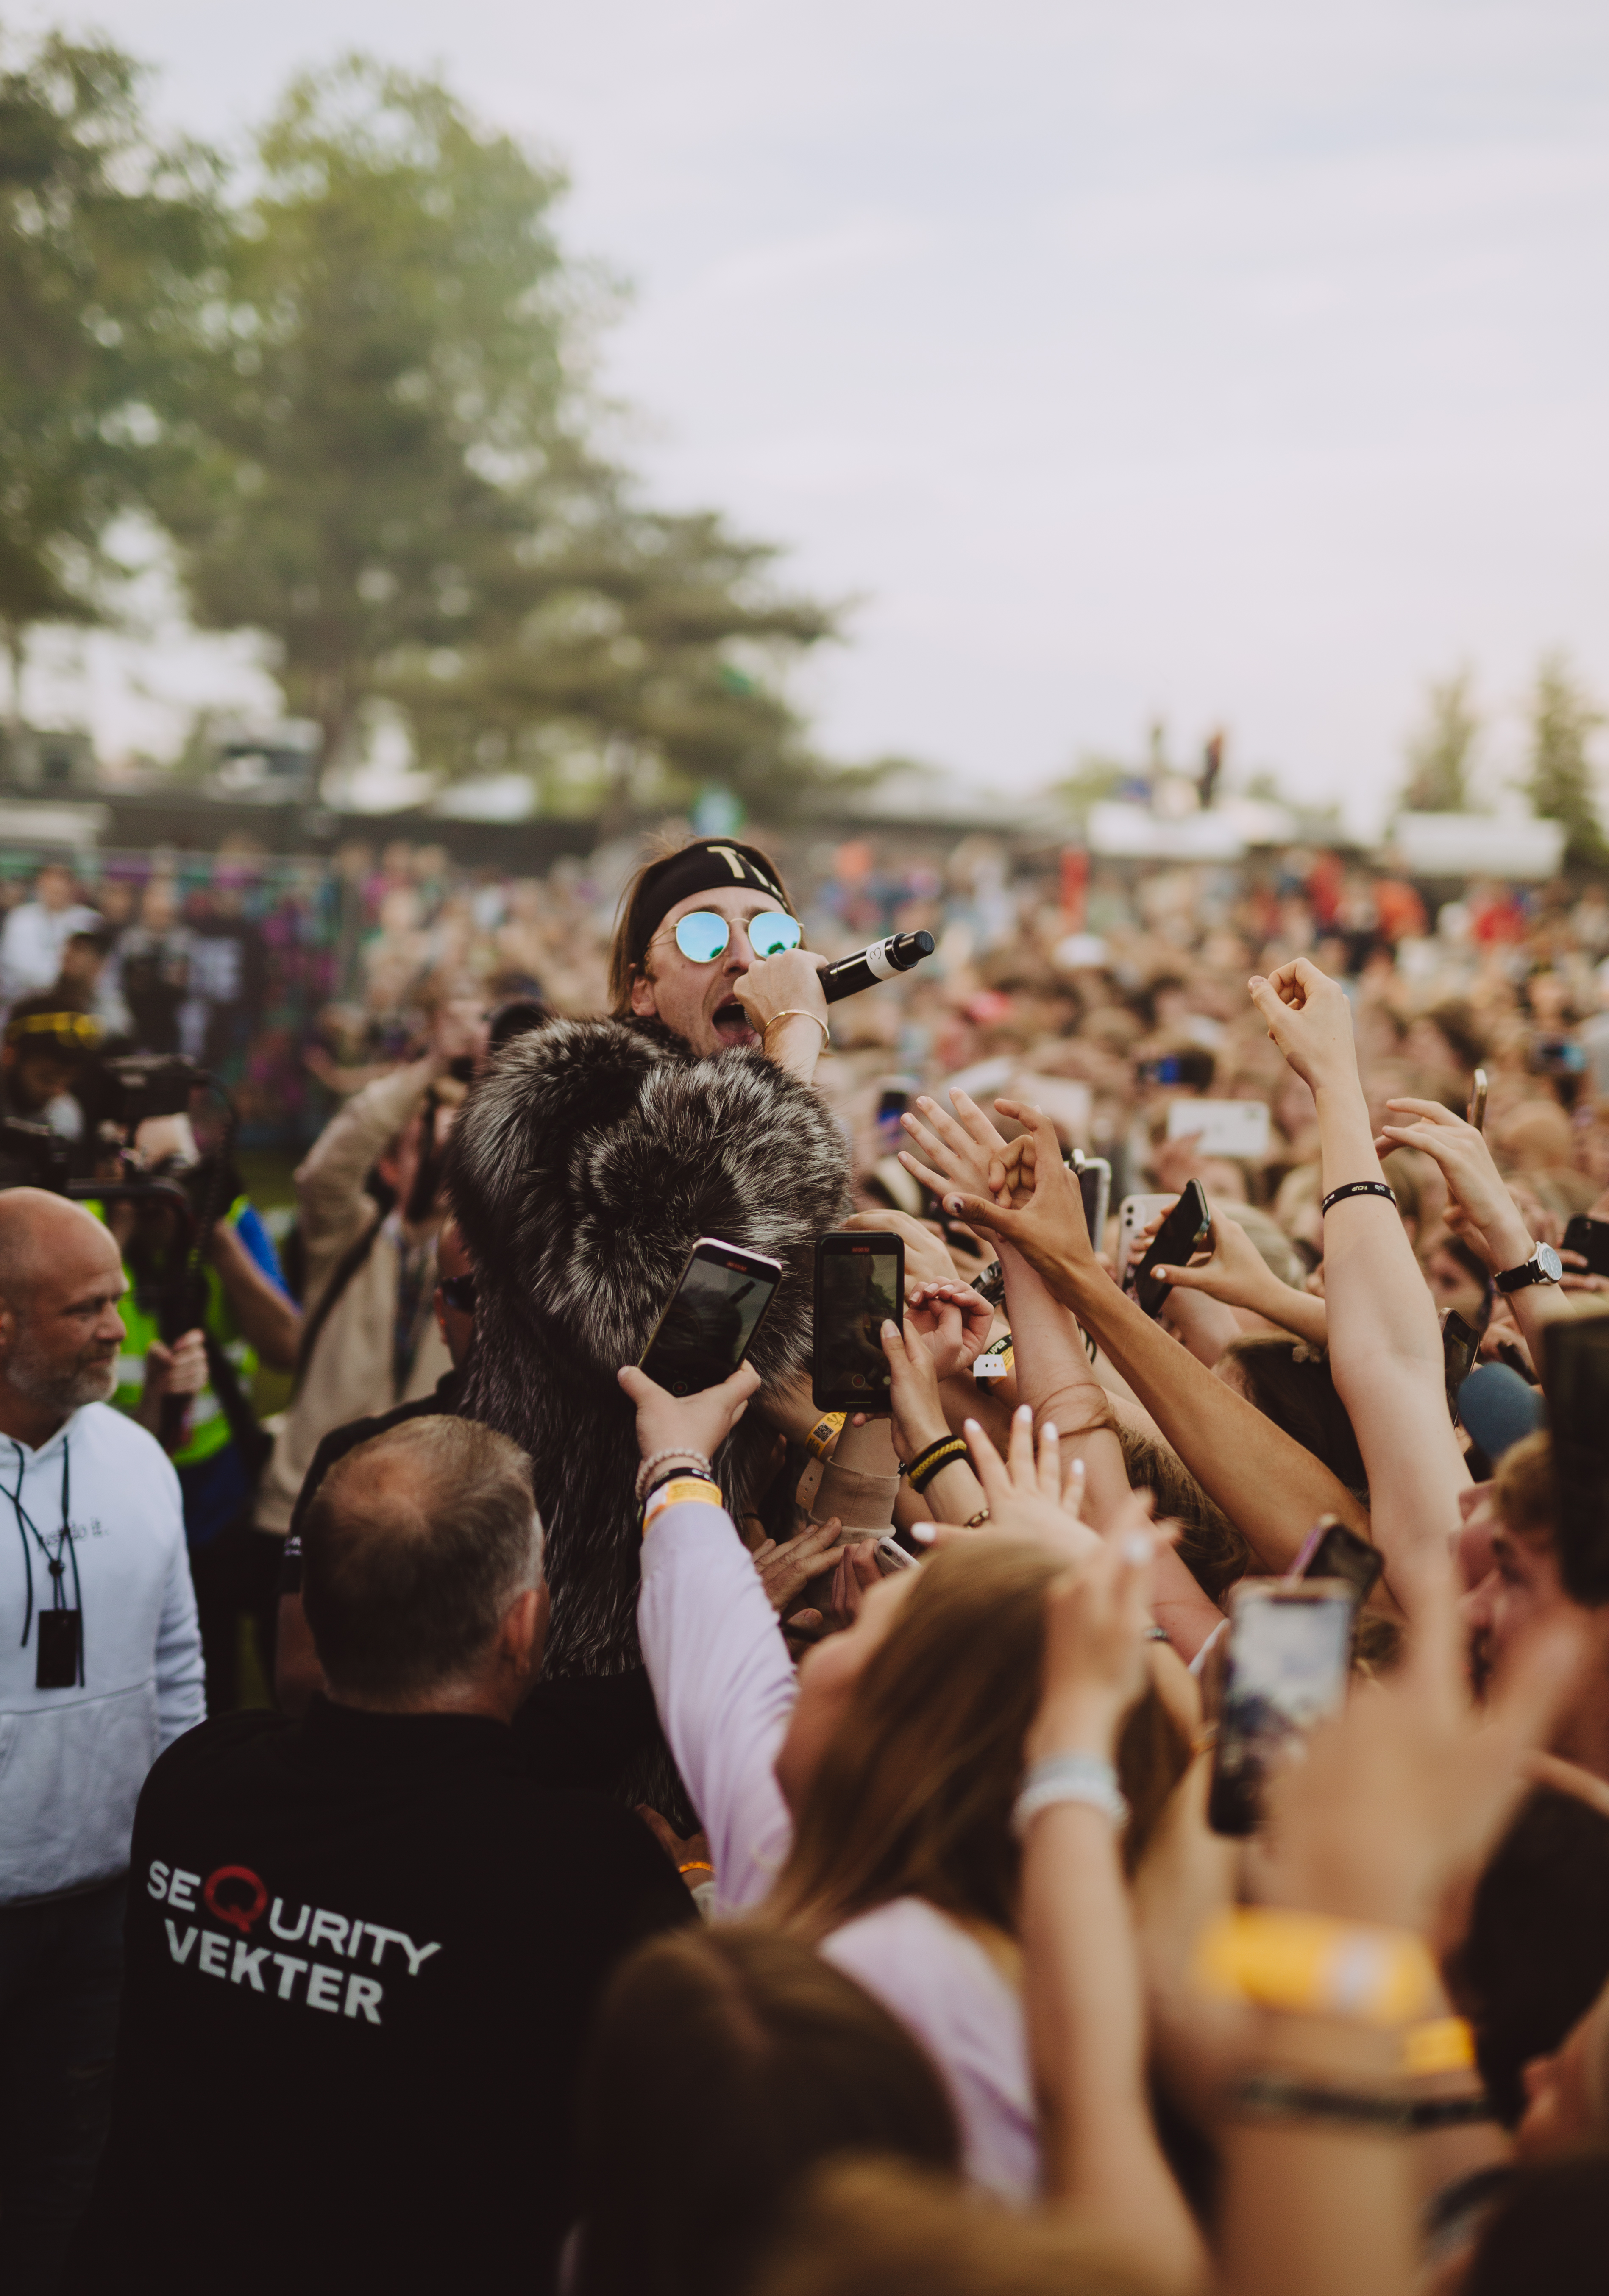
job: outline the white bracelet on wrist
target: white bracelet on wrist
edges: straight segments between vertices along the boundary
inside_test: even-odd
[[[1080,1752],[1065,1752],[1047,1756],[1030,1767],[1013,1808],[1012,1821],[1013,1833],[1022,1841],[1036,1816],[1057,1803],[1080,1802],[1099,1809],[1119,1831],[1127,1824],[1130,1809],[1120,1788],[1113,1765],[1098,1756]]]

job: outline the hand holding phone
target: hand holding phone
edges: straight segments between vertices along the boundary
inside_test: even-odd
[[[711,1238],[700,1238],[694,1245],[677,1284],[640,1359],[640,1367],[652,1381],[681,1398],[722,1383],[742,1363],[781,1280],[781,1265],[776,1259]]]
[[[902,1327],[904,1313],[904,1244],[894,1231],[848,1230],[827,1233],[818,1239],[816,1252],[812,1397],[817,1408],[886,1414],[891,1408],[891,1371],[880,1336],[884,1319]]]
[[[1287,1577],[1293,1582],[1322,1579],[1341,1581],[1351,1589],[1356,1607],[1360,1607],[1372,1593],[1383,1570],[1383,1558],[1379,1550],[1331,1515],[1321,1518],[1301,1549]]]
[[[1260,1817],[1263,1784],[1275,1766],[1292,1758],[1305,1731],[1344,1703],[1355,1604],[1352,1588],[1339,1580],[1244,1581],[1235,1590],[1208,1814],[1213,1831],[1235,1837],[1254,1832]]]
[[[1160,1312],[1170,1287],[1153,1275],[1153,1268],[1176,1263],[1186,1264],[1203,1244],[1210,1231],[1211,1218],[1207,1200],[1198,1180],[1187,1180],[1172,1210],[1167,1215],[1134,1275],[1132,1291],[1139,1307],[1153,1319]]]

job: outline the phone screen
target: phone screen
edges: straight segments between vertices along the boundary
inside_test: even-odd
[[[1561,1575],[1566,1590],[1576,1602],[1596,1606],[1609,1600],[1609,1314],[1594,1314],[1546,1325],[1547,1388],[1556,1489],[1556,1536]]]
[[[1340,1522],[1332,1521],[1316,1526],[1293,1567],[1291,1576],[1300,1580],[1339,1579],[1351,1589],[1359,1605],[1370,1595],[1383,1572],[1383,1560],[1378,1549]]]
[[[1242,1587],[1235,1601],[1209,1809],[1210,1824],[1221,1834],[1251,1833],[1259,1821],[1263,1782],[1313,1724],[1340,1708],[1345,1697],[1354,1604],[1351,1588],[1332,1581],[1309,1582],[1299,1587],[1267,1585]]]
[[[1149,1272],[1152,1267],[1186,1263],[1200,1244],[1211,1222],[1207,1201],[1198,1181],[1188,1180],[1176,1205],[1164,1220],[1135,1275],[1134,1291],[1137,1302],[1153,1318],[1158,1314],[1170,1287],[1155,1280]]]
[[[890,1385],[890,1373],[879,1335],[883,1320],[901,1321],[903,1303],[903,1244],[896,1234],[869,1232],[863,1235],[836,1234],[821,1238],[817,1244],[813,1361],[813,1398],[818,1408],[882,1408]]]
[[[1583,1213],[1572,1218],[1566,1227],[1564,1238],[1564,1249],[1580,1253],[1587,1263],[1587,1273],[1609,1276],[1609,1221],[1597,1220]]]
[[[1111,1167],[1108,1160],[1083,1157],[1074,1151],[1072,1167],[1079,1179],[1087,1230],[1096,1250],[1102,1250],[1110,1197]]]
[[[659,1385],[677,1395],[694,1393],[726,1380],[740,1365],[780,1279],[779,1263],[711,1240],[702,1240],[696,1244],[679,1283],[643,1357],[641,1367]]]

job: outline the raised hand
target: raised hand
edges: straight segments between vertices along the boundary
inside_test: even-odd
[[[1042,1275],[1050,1278],[1055,1271],[1082,1261],[1095,1270],[1100,1266],[1088,1235],[1078,1179],[1065,1166],[1054,1127],[1041,1112],[1024,1103],[998,1099],[997,1110],[1025,1126],[1034,1151],[1030,1163],[1022,1141],[1001,1149],[1002,1197],[948,1193],[944,1199],[946,1210],[974,1228],[1014,1247]]]
[[[1315,1093],[1341,1082],[1357,1087],[1357,1065],[1350,1004],[1343,990],[1307,958],[1296,958],[1267,977],[1253,975],[1249,983],[1250,995],[1268,1026],[1268,1034],[1290,1065]]]
[[[953,1118],[925,1095],[916,1098],[920,1119],[907,1111],[899,1120],[928,1160],[924,1163],[907,1149],[899,1150],[899,1161],[935,1194],[942,1198],[948,1190],[958,1185],[980,1193],[989,1190],[991,1161],[1005,1153],[1007,1144],[979,1106],[964,1092],[952,1088],[951,1097],[958,1116]]]
[[[640,1455],[644,1460],[659,1452],[710,1460],[745,1413],[748,1401],[760,1385],[759,1372],[746,1361],[721,1384],[681,1398],[657,1385],[636,1365],[622,1367],[616,1376],[636,1406]]]
[[[768,1538],[751,1551],[751,1558],[772,1606],[779,1614],[785,1614],[812,1578],[837,1566],[850,1550],[841,1540],[841,1523],[835,1516],[824,1523],[811,1523],[792,1539],[780,1543]]]
[[[1036,1456],[1032,1408],[1024,1404],[1014,1414],[1006,1457],[1002,1457],[978,1421],[967,1420],[965,1431],[974,1467],[989,1505],[990,1532],[1047,1542],[1071,1562],[1086,1558],[1101,1545],[1099,1535],[1080,1519],[1077,1510],[1083,1494],[1084,1476],[1081,1463],[1064,1470],[1057,1430],[1047,1423],[1040,1431]]]
[[[932,1353],[940,1379],[969,1369],[988,1343],[996,1311],[976,1291],[958,1282],[921,1283],[907,1290],[906,1319],[924,1337]]]
[[[1387,1107],[1398,1119],[1383,1127],[1378,1150],[1383,1153],[1397,1146],[1414,1146],[1431,1157],[1441,1169],[1457,1209],[1477,1233],[1470,1240],[1484,1250],[1499,1269],[1516,1263],[1529,1253],[1532,1241],[1481,1131],[1439,1103],[1417,1099],[1389,1100]]]

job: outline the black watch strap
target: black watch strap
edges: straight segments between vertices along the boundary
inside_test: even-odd
[[[1517,1267],[1498,1273],[1493,1279],[1496,1288],[1506,1295],[1539,1283],[1557,1282],[1562,1272],[1562,1265],[1548,1246],[1540,1245]]]

